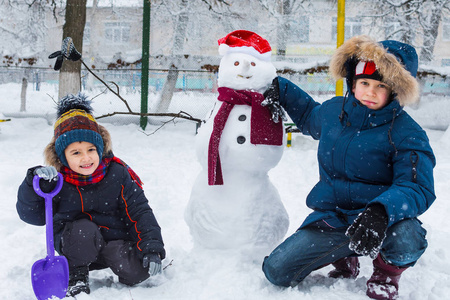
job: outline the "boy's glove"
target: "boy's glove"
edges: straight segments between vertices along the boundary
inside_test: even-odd
[[[365,256],[370,256],[373,260],[377,257],[383,241],[386,236],[386,232],[388,224],[388,217],[384,207],[380,204],[376,204],[367,208],[359,215],[351,226],[347,229],[346,234],[350,239],[349,249],[356,253]]]
[[[50,182],[53,181],[57,181],[59,177],[58,178],[58,173],[54,166],[45,166],[44,167],[40,167],[35,169],[34,171],[34,175],[38,175],[41,178]]]
[[[272,82],[272,83],[269,87],[264,93],[265,100],[261,103],[262,106],[267,107],[270,111],[272,115],[272,121],[278,124],[280,117],[282,121],[287,121],[284,111],[279,102],[279,88],[278,77],[275,77]]]
[[[149,267],[149,272],[150,276],[154,276],[160,273],[161,273],[161,259],[159,255],[160,254],[153,253],[149,253],[151,254],[146,254],[143,258],[143,267],[145,268]]]
[[[77,50],[74,45],[73,41],[71,37],[66,37],[63,41],[61,50],[53,53],[49,55],[49,59],[56,58],[56,64],[55,62],[54,70],[59,70],[62,66],[64,59],[67,59],[72,61],[76,61],[80,59],[81,55]]]

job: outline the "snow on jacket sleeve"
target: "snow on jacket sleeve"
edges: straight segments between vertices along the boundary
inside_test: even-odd
[[[290,81],[282,77],[278,77],[280,97],[279,99],[280,103],[286,111],[292,120],[303,134],[310,135],[315,139],[319,139],[321,131],[320,111],[320,103],[315,102],[307,93]]]
[[[158,253],[162,259],[165,257],[165,253],[163,241],[161,233],[161,229],[143,191],[131,178],[125,168],[122,169],[126,172],[125,179],[121,195],[122,199],[124,202],[127,216],[133,224],[131,230],[132,235],[134,236],[137,243],[137,246],[142,256],[149,253]]]
[[[404,138],[396,144],[397,154],[393,156],[393,183],[389,189],[374,199],[371,203],[381,203],[385,208],[389,217],[389,226],[405,218],[413,218],[418,216],[425,212],[431,205],[435,199],[433,171],[436,161],[427,136],[425,132],[413,121],[416,126],[409,126],[417,129],[405,135],[393,132],[393,139],[396,140],[396,136],[401,136]],[[400,126],[402,132],[406,126]]]
[[[36,225],[45,225],[45,200],[41,197],[36,194],[33,188],[33,184],[34,170],[40,166],[36,166],[28,169],[27,174],[24,180],[20,186],[18,192],[18,200],[16,204],[16,208],[20,219],[29,224]],[[56,182],[49,182],[45,180],[40,180],[40,187],[42,191],[47,193],[54,189]]]

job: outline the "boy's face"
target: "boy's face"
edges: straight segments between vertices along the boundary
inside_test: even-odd
[[[391,92],[391,88],[383,82],[377,80],[365,78],[361,78],[356,80],[353,84],[352,91],[357,99],[364,105],[371,109],[376,110],[380,109],[387,105]]]
[[[71,144],[65,149],[64,153],[70,169],[73,171],[83,175],[90,175],[96,170],[99,165],[99,156],[96,147],[92,144],[88,142],[83,141],[81,142],[75,142]]]

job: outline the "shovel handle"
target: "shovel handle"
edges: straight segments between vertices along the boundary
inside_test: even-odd
[[[33,181],[33,188],[37,194],[45,199],[45,206],[46,228],[47,255],[48,260],[53,260],[54,256],[53,228],[53,207],[52,198],[58,194],[62,187],[64,180],[62,174],[58,172],[58,180],[55,189],[48,193],[44,193],[40,188],[39,183],[40,177],[37,175],[34,176]]]
[[[45,193],[40,189],[39,182],[41,178],[37,175],[34,176],[33,181],[33,187],[35,192],[40,196],[45,198],[49,198],[51,199],[58,194],[62,187],[64,181],[63,178],[62,174],[58,172],[58,178],[59,176],[55,189],[48,193]]]

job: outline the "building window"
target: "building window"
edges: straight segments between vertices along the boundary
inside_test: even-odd
[[[115,44],[115,45],[129,42],[130,38],[130,23],[122,22],[107,22],[109,23],[105,23],[105,38],[108,44]]]
[[[288,42],[295,44],[300,43],[305,43],[309,42],[309,19],[307,16],[303,16],[294,20],[289,23],[290,27],[290,33],[288,37]]]
[[[345,38],[343,39],[347,40],[354,36],[359,35],[361,34],[362,22],[361,24],[360,18],[353,18],[349,17],[351,18],[346,18],[345,23]],[[333,41],[337,41],[337,18],[333,16],[332,31],[332,37]]]
[[[443,18],[443,28],[442,33],[443,31],[442,37],[443,41],[450,41],[450,18]]]

